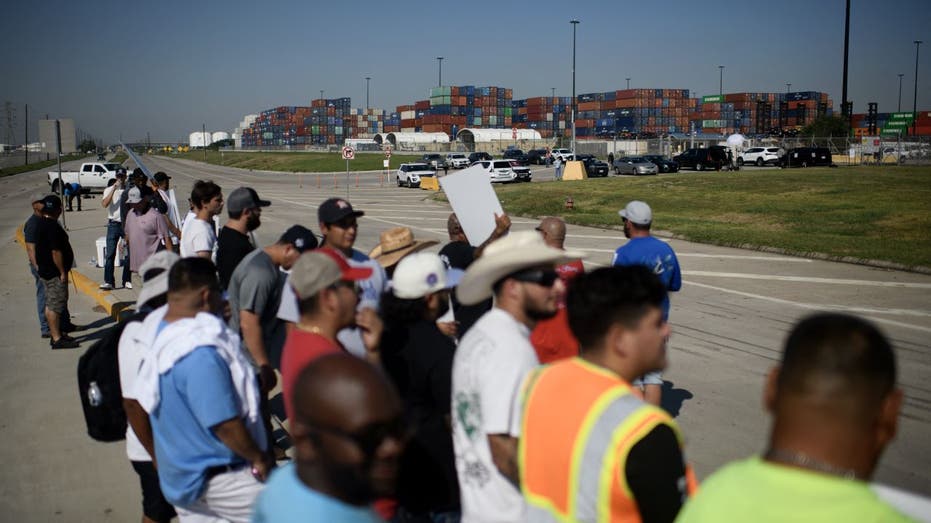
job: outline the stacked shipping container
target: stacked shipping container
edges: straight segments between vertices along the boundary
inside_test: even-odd
[[[819,116],[832,114],[831,101],[827,93],[811,92],[796,92],[792,93],[732,93],[702,97],[690,119],[691,123],[697,131],[715,134],[728,134],[736,132],[747,134],[765,133],[774,128],[790,129],[802,127],[811,123]]]
[[[454,138],[460,129],[469,127],[492,128],[510,128],[512,124],[512,92],[511,88],[495,87],[453,86],[432,87],[429,100],[419,101],[412,106],[398,106],[397,111],[401,114],[401,132],[444,132]]]
[[[913,135],[924,136],[931,135],[931,112],[918,112],[916,119],[912,112],[899,112],[897,113],[877,113],[876,118],[876,133],[887,138],[893,138],[900,135],[904,137]],[[869,123],[867,114],[853,114],[852,119],[852,124],[855,136],[869,136]]]
[[[310,107],[302,106],[281,106],[261,112],[256,120],[242,131],[242,146],[249,147],[299,145],[321,145],[342,143],[352,130],[355,121],[351,119],[352,113],[350,98],[312,100]]]

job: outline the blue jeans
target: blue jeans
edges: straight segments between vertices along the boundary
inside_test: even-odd
[[[29,267],[32,274],[35,280],[37,305],[37,310],[41,333],[43,335],[50,334],[49,328],[45,314],[46,301],[45,292],[45,287],[36,270],[30,262]]]
[[[107,229],[104,271],[104,282],[109,284],[115,287],[114,272],[115,262],[117,247],[119,240],[123,235],[123,228],[120,222],[109,221]],[[122,267],[123,271],[122,278],[122,284],[131,280],[129,265],[128,248],[127,254],[122,261]]]

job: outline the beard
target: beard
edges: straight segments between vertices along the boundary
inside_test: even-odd
[[[539,321],[549,319],[555,316],[559,308],[554,305],[552,308],[547,308],[530,303],[526,303],[524,307],[524,312],[526,316],[535,321]]]
[[[246,222],[246,226],[248,231],[253,231],[259,227],[261,222],[260,221],[260,216],[256,214],[250,214],[247,218]]]

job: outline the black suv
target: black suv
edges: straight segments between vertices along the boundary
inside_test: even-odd
[[[446,166],[446,162],[444,156],[440,154],[434,153],[425,153],[420,160],[420,162],[425,163],[429,165],[435,169],[442,169]]]
[[[728,164],[728,155],[726,147],[720,146],[712,146],[708,148],[696,148],[688,149],[681,154],[672,159],[679,164],[680,168],[690,167],[698,171],[702,171],[709,168],[719,170]]]
[[[532,149],[527,152],[527,156],[529,164],[544,165],[546,162],[546,155],[547,153],[546,149]]]
[[[493,159],[489,153],[485,152],[474,152],[469,154],[468,158],[470,165],[480,161],[484,161],[488,160],[489,161]]]
[[[780,158],[779,165],[783,167],[798,167],[821,166],[833,166],[832,155],[829,149],[824,147],[801,147],[788,150],[784,156]]]
[[[643,158],[655,164],[658,168],[658,172],[667,173],[674,173],[679,171],[679,164],[675,161],[669,159],[661,155],[643,155]]]
[[[529,166],[529,157],[520,149],[508,149],[503,152],[502,157],[506,159],[510,159],[516,161],[519,165],[524,166]]]
[[[593,155],[583,154],[576,155],[576,160],[581,161],[585,167],[588,177],[607,177],[609,173],[609,167],[607,163],[600,160]]]

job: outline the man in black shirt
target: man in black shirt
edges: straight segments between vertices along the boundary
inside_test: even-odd
[[[53,349],[75,348],[79,345],[74,339],[64,334],[61,328],[68,301],[68,276],[74,261],[74,254],[69,242],[68,235],[57,221],[62,211],[62,201],[57,195],[48,195],[42,200],[41,217],[36,224],[35,260],[38,274],[45,288],[46,301],[45,314],[51,336],[51,345]]]
[[[228,196],[226,203],[229,219],[219,233],[216,261],[221,288],[226,290],[233,272],[242,259],[256,248],[251,233],[260,226],[261,207],[270,206],[270,201],[260,199],[254,189],[246,187],[239,187]]]

